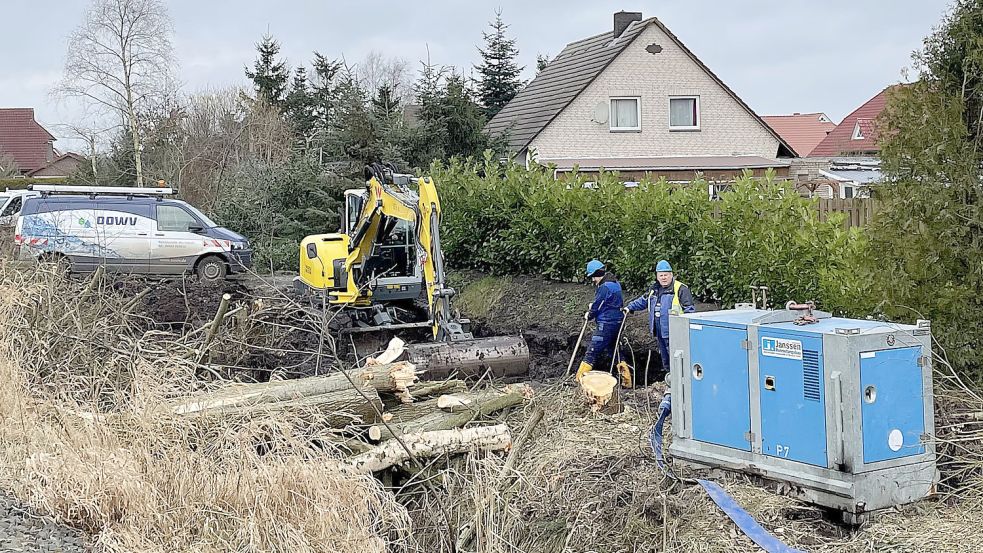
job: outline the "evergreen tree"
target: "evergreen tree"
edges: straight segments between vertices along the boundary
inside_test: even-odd
[[[378,117],[384,119],[389,119],[395,114],[399,113],[401,108],[399,98],[394,89],[388,85],[381,85],[372,100],[374,114]]]
[[[263,40],[256,45],[258,57],[254,64],[254,70],[245,69],[246,76],[253,81],[257,96],[265,100],[272,105],[282,108],[289,80],[289,71],[284,61],[276,59],[280,49],[280,44],[269,35],[264,35]]]
[[[484,150],[489,144],[488,137],[483,131],[485,120],[481,109],[474,100],[473,92],[468,89],[466,78],[453,73],[447,80],[444,94],[442,99],[446,134],[444,146],[444,154],[448,157],[466,157],[470,156],[479,157]]]
[[[523,68],[516,65],[516,59],[519,53],[514,39],[507,38],[505,32],[508,27],[502,20],[501,11],[496,11],[496,18],[490,25],[492,32],[483,32],[486,48],[479,50],[483,60],[481,64],[475,67],[479,74],[478,81],[478,96],[486,117],[491,118],[501,110],[519,91],[523,85],[520,75]]]
[[[294,76],[284,102],[284,112],[288,119],[293,125],[300,137],[306,139],[310,137],[317,122],[314,113],[312,92],[307,79],[307,71],[303,65],[295,69]]]

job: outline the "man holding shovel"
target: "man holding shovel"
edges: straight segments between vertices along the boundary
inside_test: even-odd
[[[615,275],[607,270],[603,263],[595,259],[587,264],[586,273],[597,287],[595,298],[585,316],[585,329],[587,321],[595,320],[597,325],[583,360],[578,369],[576,376],[578,382],[587,372],[591,371],[597,361],[611,355],[621,355],[617,344],[624,319],[622,288]],[[623,387],[632,387],[632,378],[630,368],[622,358],[617,364]]]

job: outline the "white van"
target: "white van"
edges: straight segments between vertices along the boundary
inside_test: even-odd
[[[130,273],[167,275],[193,272],[206,281],[218,281],[233,273],[244,272],[251,264],[251,248],[245,237],[219,226],[198,210],[185,202],[169,198],[174,192],[169,188],[141,188],[35,185],[30,188],[39,196],[26,198],[16,225],[14,240],[19,247],[21,259],[35,259],[68,263],[72,272],[90,272],[103,265],[107,270]]]
[[[33,197],[40,196],[40,192],[29,190],[12,190],[8,189],[0,195],[0,227],[5,227],[13,226],[16,222],[16,220],[21,211],[24,199],[28,197]]]

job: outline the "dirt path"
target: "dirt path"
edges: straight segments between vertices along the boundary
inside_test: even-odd
[[[0,551],[29,553],[38,552],[49,552],[78,553],[92,550],[84,536],[76,530],[58,523],[49,518],[34,514],[31,510],[19,502],[4,494],[0,494]]]

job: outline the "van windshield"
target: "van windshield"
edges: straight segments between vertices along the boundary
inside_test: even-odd
[[[206,227],[211,228],[218,227],[219,225],[213,221],[204,214],[199,210],[193,206],[189,204],[185,204],[185,207],[195,215]]]

